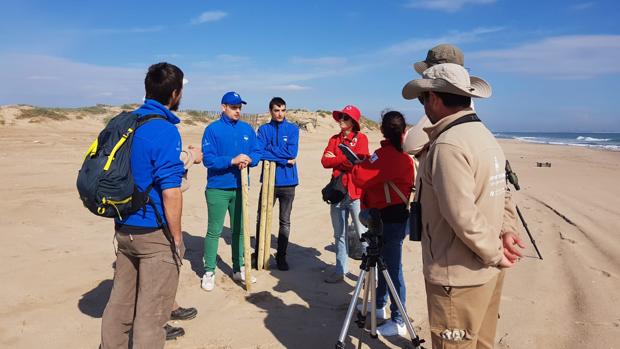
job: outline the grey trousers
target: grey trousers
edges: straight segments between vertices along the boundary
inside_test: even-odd
[[[286,255],[290,232],[290,227],[291,223],[290,218],[293,203],[295,195],[295,186],[281,186],[274,188],[274,200],[272,205],[275,205],[275,201],[279,200],[280,204],[279,209],[279,230],[277,242],[277,252],[280,257]],[[262,199],[262,187],[259,196],[259,204],[257,216],[256,233],[257,245],[260,240],[259,228],[261,216],[260,207],[260,203]],[[258,244],[255,249],[258,250]]]
[[[109,300],[103,313],[101,335],[101,349],[118,348],[128,348],[130,330],[133,329],[133,349],[152,348],[163,348],[165,343],[165,333],[164,326],[170,317],[177,289],[179,277],[179,270],[174,260],[170,245],[161,229],[150,233],[130,234],[117,231],[116,236],[118,247],[113,287]],[[184,252],[184,246],[180,245],[181,257]]]

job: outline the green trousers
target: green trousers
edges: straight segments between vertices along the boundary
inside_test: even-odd
[[[243,254],[244,247],[242,231],[243,231],[242,210],[242,194],[240,189],[206,189],[205,194],[208,211],[208,221],[207,232],[204,241],[204,255],[203,260],[205,272],[214,272],[216,267],[216,263],[219,240],[225,220],[226,211],[229,211],[230,222],[232,233],[232,254],[233,272],[240,272],[240,267],[244,265]]]

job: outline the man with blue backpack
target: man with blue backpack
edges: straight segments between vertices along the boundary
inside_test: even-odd
[[[279,229],[277,243],[276,265],[278,269],[284,271],[289,270],[289,266],[286,260],[286,253],[290,232],[290,217],[295,193],[295,189],[299,182],[296,161],[299,142],[299,130],[298,126],[286,120],[286,103],[281,97],[273,97],[269,104],[271,120],[258,129],[258,138],[263,154],[261,159],[275,162],[276,168],[274,190],[273,205],[276,199],[280,201],[279,210]],[[256,238],[257,244],[260,240],[259,231],[261,215],[260,204],[257,216]],[[259,198],[259,204],[263,195],[262,189]]]
[[[178,285],[179,269],[184,250],[181,229],[182,195],[180,187],[185,167],[180,159],[181,137],[175,125],[181,121],[172,111],[177,111],[182,96],[183,72],[176,66],[166,63],[159,63],[149,67],[145,80],[146,95],[144,104],[131,114],[137,115],[139,127],[134,130],[131,146],[131,172],[137,192],[148,195],[147,204],[129,215],[121,216],[120,211],[115,221],[115,236],[118,247],[113,288],[102,318],[101,349],[128,347],[130,329],[133,329],[133,347],[138,348],[163,348],[166,338],[164,326],[170,317]],[[120,201],[111,205],[114,209]]]

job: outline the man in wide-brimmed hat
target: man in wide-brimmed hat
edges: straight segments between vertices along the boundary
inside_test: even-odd
[[[457,346],[461,348],[493,348],[504,274],[503,268],[511,267],[514,262],[505,255],[501,237],[503,231],[514,231],[515,220],[504,219],[506,190],[504,166],[505,162],[504,153],[492,134],[479,119],[471,107],[471,98],[487,98],[491,96],[491,86],[480,78],[470,77],[466,69],[455,63],[439,63],[425,70],[420,79],[410,81],[404,86],[402,94],[405,99],[419,99],[432,125],[423,129],[429,136],[428,154],[420,169],[420,185],[418,189],[422,210],[422,249],[429,318],[433,347]]]

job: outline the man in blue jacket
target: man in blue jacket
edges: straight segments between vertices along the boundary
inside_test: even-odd
[[[152,204],[123,219],[116,219],[115,230],[118,247],[113,288],[102,318],[101,348],[128,348],[129,331],[133,329],[133,348],[163,348],[166,337],[164,326],[170,317],[179,279],[179,267],[174,255],[183,256],[184,249],[181,230],[182,195],[180,189],[184,168],[180,159],[181,137],[175,125],[181,121],[172,111],[177,110],[182,96],[183,72],[176,66],[166,63],[160,63],[150,66],[145,79],[146,96],[144,104],[134,112],[140,117],[159,114],[162,118],[149,121],[136,130],[132,143],[131,168],[135,183],[141,192],[152,184],[152,190],[148,193]],[[169,229],[176,251],[172,247],[161,228],[160,219]]]
[[[286,260],[286,253],[290,232],[290,218],[295,192],[295,187],[299,184],[296,159],[298,153],[299,133],[298,126],[286,120],[286,103],[281,97],[273,97],[269,104],[271,118],[270,122],[261,126],[258,131],[258,137],[262,152],[262,160],[276,162],[276,170],[274,190],[274,205],[276,199],[280,201],[279,212],[279,231],[278,235],[276,261],[278,269],[284,271],[289,270],[289,266]],[[260,240],[259,230],[260,223],[260,204],[259,204],[256,233],[257,239],[257,245]],[[261,203],[262,193],[262,188],[258,202]],[[252,255],[256,256],[256,252]]]
[[[233,280],[245,282],[243,251],[244,250],[242,212],[241,171],[248,171],[248,167],[255,167],[261,159],[261,151],[253,128],[247,123],[240,120],[242,105],[247,103],[235,92],[228,92],[222,97],[221,104],[222,112],[220,119],[210,124],[205,130],[202,140],[203,163],[207,170],[207,184],[205,193],[208,210],[208,222],[207,233],[204,240],[204,264],[205,272],[202,279],[201,287],[207,291],[213,290],[215,283],[215,270],[219,239],[227,210],[230,218],[232,237]],[[251,283],[257,282],[253,276]]]

